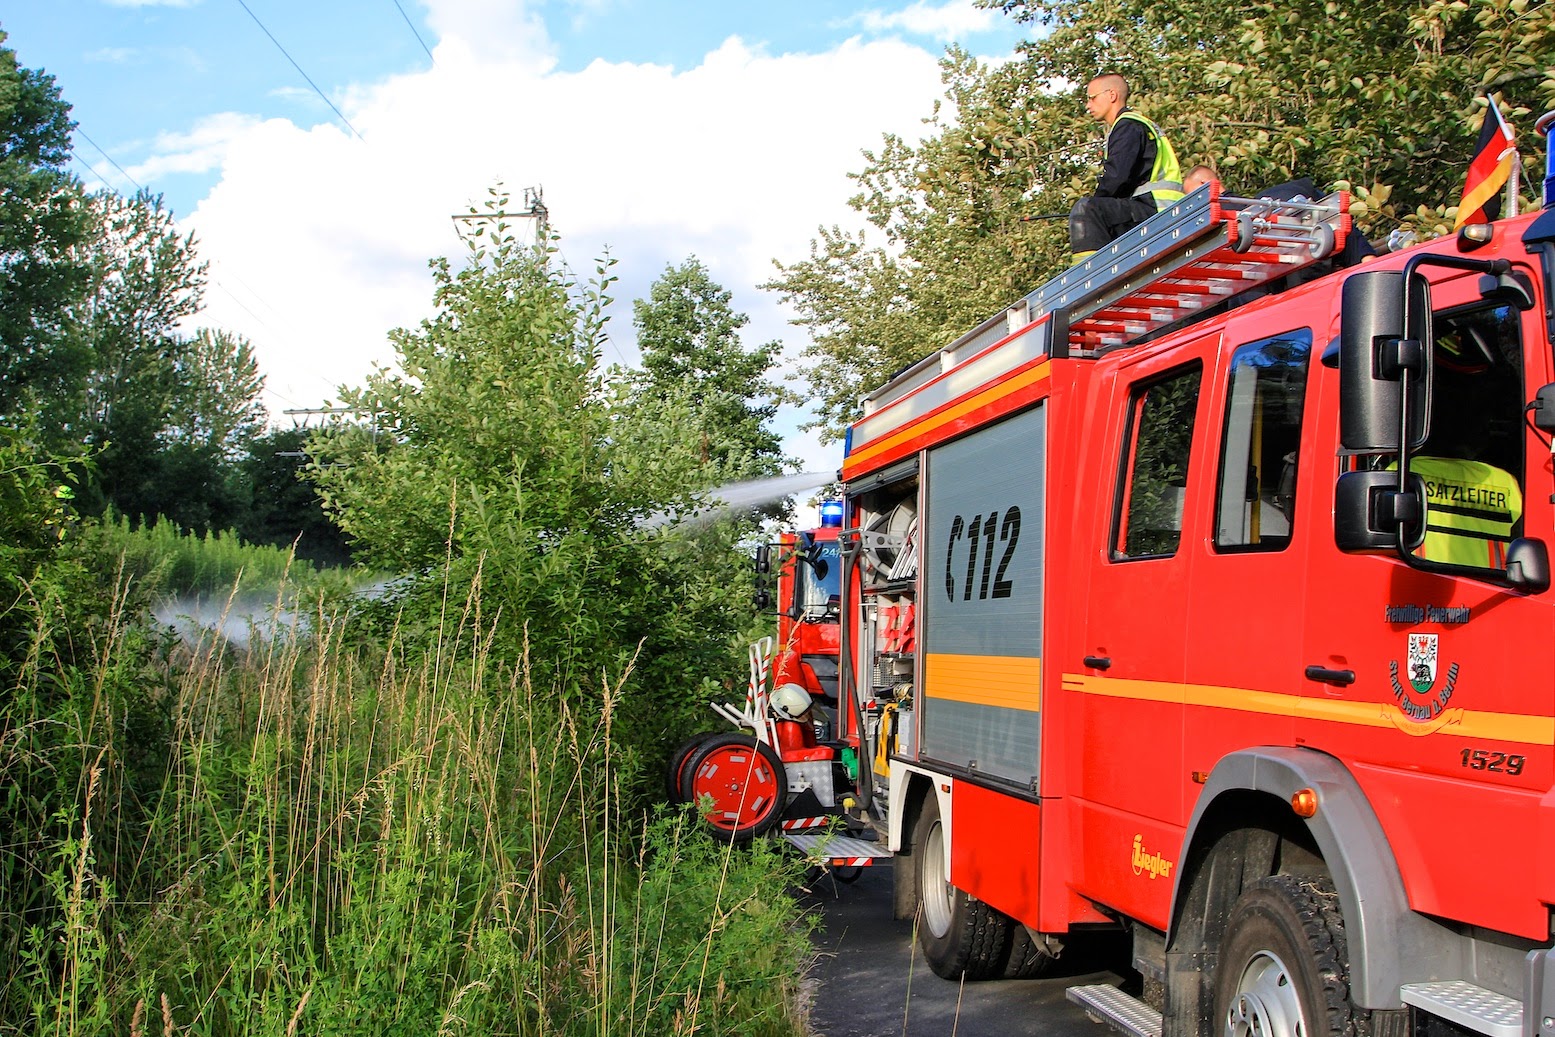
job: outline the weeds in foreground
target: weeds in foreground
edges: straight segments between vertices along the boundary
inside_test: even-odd
[[[0,845],[0,921],[14,930],[15,965],[0,976],[0,1033],[328,1034],[785,1035],[798,1032],[793,993],[808,947],[791,895],[790,866],[765,845],[732,854],[680,816],[626,817],[620,804],[624,777],[610,728],[631,672],[599,681],[599,716],[585,721],[556,689],[534,687],[527,658],[510,665],[493,657],[475,591],[430,652],[405,649],[395,640],[370,652],[348,643],[346,621],[318,608],[311,639],[271,640],[239,654],[214,641],[176,649],[103,633],[92,671],[45,675],[35,660],[30,685],[55,684],[49,695],[12,694],[0,709],[0,774],[11,791],[6,819],[30,826]]]

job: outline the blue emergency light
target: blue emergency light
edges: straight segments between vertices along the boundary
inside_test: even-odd
[[[844,509],[843,501],[838,500],[826,500],[819,504],[820,523],[822,527],[840,527],[843,521]]]

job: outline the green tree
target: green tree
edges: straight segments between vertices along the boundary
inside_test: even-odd
[[[747,315],[733,311],[730,292],[715,282],[701,261],[690,256],[680,267],[669,267],[651,287],[649,299],[634,302],[634,323],[641,352],[641,371],[628,376],[638,405],[654,407],[654,401],[676,398],[692,406],[692,424],[677,423],[683,434],[689,434],[709,472],[709,483],[730,479],[777,475],[785,462],[779,437],[770,426],[784,393],[768,376],[781,351],[778,340],[747,350],[740,341],[740,331],[750,322]]]
[[[265,385],[252,346],[246,339],[223,330],[201,329],[191,338],[178,341],[173,350],[173,385],[165,437],[194,444],[229,463],[247,455],[249,445],[263,429],[267,415],[259,397]]]
[[[85,288],[89,267],[78,251],[92,230],[80,183],[64,170],[70,156],[70,111],[52,77],[39,70],[20,68],[14,50],[0,46],[0,417],[15,419],[26,407],[27,396],[48,400],[85,365],[80,343],[68,336],[68,312]]]
[[[1555,23],[1547,0],[1440,0],[1359,8],[1324,0],[1184,7],[1131,0],[1071,0],[1039,4],[1018,0],[979,0],[1044,28],[1017,60],[985,68],[954,50],[942,62],[953,114],[933,113],[926,138],[915,146],[890,136],[856,177],[862,189],[852,200],[872,232],[823,227],[808,258],[784,264],[768,286],[783,293],[812,332],[805,371],[825,432],[835,436],[855,415],[856,397],[897,368],[931,352],[1063,268],[1068,253],[1065,223],[1032,218],[1065,214],[1073,200],[1091,189],[1100,156],[1100,129],[1083,112],[1083,84],[1100,70],[1119,70],[1135,85],[1135,106],[1163,125],[1184,164],[1208,160],[1218,167],[1228,193],[1247,194],[1297,176],[1352,190],[1358,227],[1373,238],[1404,227],[1428,236],[1448,229],[1485,107],[1478,94],[1493,91],[1527,138],[1530,116],[1555,106]],[[1534,148],[1524,148],[1524,186],[1541,180]]]
[[[344,566],[351,562],[350,542],[327,516],[315,479],[308,473],[305,449],[310,432],[302,427],[272,429],[260,434],[248,443],[246,457],[239,462],[242,483],[250,499],[236,527],[248,543],[286,547],[295,544],[298,557],[323,565]]]
[[[643,422],[612,390],[598,363],[610,280],[606,264],[590,285],[571,284],[552,264],[550,250],[521,243],[501,216],[506,198],[495,192],[471,240],[467,265],[456,271],[445,258],[433,262],[436,314],[417,329],[391,332],[398,371],[381,371],[341,399],[362,414],[364,425],[327,428],[310,440],[311,475],[360,558],[376,569],[405,574],[394,600],[403,610],[399,637],[413,637],[422,622],[432,631],[447,601],[479,589],[494,649],[509,662],[527,650],[539,684],[592,710],[601,674],[619,674],[636,654],[635,683],[614,722],[622,740],[645,755],[664,751],[686,717],[705,708],[707,682],[738,672],[730,647],[744,612],[727,535],[717,528],[691,538],[649,521],[656,513],[687,509],[703,469],[698,447],[674,427]]]
[[[236,504],[235,463],[264,420],[257,396],[263,384],[249,344],[225,333],[200,332],[190,339],[180,336],[177,325],[199,311],[205,278],[192,235],[180,233],[160,197],[143,192],[127,199],[107,191],[88,198],[96,235],[80,249],[92,272],[84,294],[69,310],[69,333],[87,359],[84,369],[45,404],[45,420],[59,447],[76,442],[94,453],[95,466],[81,503],[92,514],[110,505],[133,520],[164,515],[189,529],[206,530],[232,521]]]

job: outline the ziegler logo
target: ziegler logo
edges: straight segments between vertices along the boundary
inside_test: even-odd
[[[1136,835],[1133,840],[1132,853],[1132,867],[1135,875],[1148,874],[1152,880],[1159,876],[1170,877],[1174,862],[1164,858],[1158,853],[1149,853],[1142,849],[1142,835]]]

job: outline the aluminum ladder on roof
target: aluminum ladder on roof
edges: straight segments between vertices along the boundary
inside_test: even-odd
[[[1348,192],[1337,192],[1317,201],[1249,199],[1221,195],[1219,182],[1211,182],[1139,225],[1083,261],[1071,267],[941,349],[896,373],[887,383],[861,400],[865,418],[1036,323],[1047,319],[1054,323],[1044,349],[1052,356],[1087,355],[1126,344],[1176,322],[1184,321],[1224,300],[1297,271],[1340,250],[1352,229]]]
[[[1068,309],[1069,350],[1083,353],[1119,346],[1192,315],[1216,303],[1299,270],[1340,250],[1352,229],[1347,192],[1338,192],[1316,201],[1239,198],[1221,195],[1216,181],[1157,214],[1022,299],[1029,321]]]

